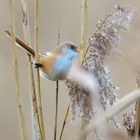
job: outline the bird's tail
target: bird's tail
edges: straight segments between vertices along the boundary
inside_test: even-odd
[[[15,39],[17,45],[21,48],[25,50],[26,52],[34,57],[35,57],[35,51],[25,43],[20,39],[16,36]],[[7,35],[11,40],[12,36],[12,35],[10,31],[6,30],[7,31],[5,31]]]

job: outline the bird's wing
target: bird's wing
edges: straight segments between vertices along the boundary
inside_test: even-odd
[[[19,48],[23,48],[26,52],[34,57],[35,57],[35,51],[25,43],[19,38],[20,37],[15,36],[15,40],[17,45],[21,47]],[[6,30],[5,33],[6,31],[7,36],[11,39],[12,39],[12,35],[10,31]]]
[[[45,72],[52,68],[52,67],[55,57],[52,53],[48,52],[46,53],[40,53],[39,57],[40,55],[39,59],[39,63],[42,64],[42,70]]]

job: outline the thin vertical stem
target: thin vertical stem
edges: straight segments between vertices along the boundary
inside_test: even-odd
[[[26,54],[26,60],[28,64],[28,75],[29,87],[29,91],[31,98],[31,103],[32,119],[32,126],[33,131],[32,131],[33,133],[32,138],[33,136],[33,140],[37,140],[41,139],[41,131],[39,123],[39,119],[38,112],[35,110],[37,110],[37,106],[36,99],[35,89],[33,70],[31,63],[31,57],[30,55],[26,53],[25,56]],[[31,45],[30,34],[29,19],[27,5],[26,0],[21,0],[22,9],[23,19],[23,28],[24,40],[30,47]]]
[[[136,115],[135,128],[134,132],[135,136],[135,139],[138,140],[140,136],[140,99],[138,99],[138,101],[136,103]],[[139,89],[140,87],[140,75],[138,75],[137,79],[137,83]]]
[[[45,133],[43,119],[42,107],[41,100],[40,84],[39,68],[36,68],[35,73],[35,78],[36,92],[37,106],[37,110],[39,115],[40,129],[41,127],[42,140],[45,140]],[[37,0],[33,1],[35,2],[34,6],[35,18],[34,25],[35,23],[34,28],[34,38],[35,54],[35,59],[37,64],[39,60],[39,56],[38,53],[39,55],[38,42],[38,20],[39,22],[38,17],[39,17],[38,15],[39,11],[38,13],[39,7],[39,1]]]
[[[87,32],[87,0],[82,0],[81,3],[82,1],[81,16],[81,38],[80,43],[81,51],[80,55],[81,53],[81,58],[80,61],[81,59],[81,63],[82,65],[85,55],[86,46]],[[86,125],[84,121],[82,119],[81,127],[82,132],[84,130]],[[85,137],[82,139],[84,140],[87,138]]]
[[[81,64],[83,60],[85,53],[84,55],[86,46],[87,32],[87,0],[82,0],[81,16],[81,37],[80,42],[81,54],[80,52],[81,56]]]
[[[56,103],[55,116],[55,121],[54,134],[54,140],[56,140],[57,136],[57,127],[58,113],[58,97],[59,87],[59,83],[60,82],[56,81]]]
[[[81,64],[83,63],[85,56],[86,58],[86,54],[88,51],[88,47],[86,50],[86,46],[87,32],[87,0],[82,0],[82,4],[81,17],[81,30],[80,45],[80,56]],[[63,139],[62,138],[62,137],[66,123],[67,118],[69,113],[70,107],[70,103],[67,108],[66,114],[63,122],[63,126],[62,127],[60,136],[59,140]],[[82,127],[83,129],[83,124]]]
[[[54,140],[58,139],[57,138],[57,127],[58,115],[58,111],[59,105],[58,107],[59,104],[58,103],[59,99],[58,101],[59,97],[59,81],[56,81],[56,102],[55,115],[55,120],[54,133]],[[60,18],[59,16],[59,21],[58,34],[58,41],[57,45],[59,46],[61,37],[61,16]],[[60,16],[60,14],[58,15]]]
[[[10,10],[10,20],[11,24],[10,26],[12,41],[11,49],[12,55],[13,67],[15,80],[16,96],[17,108],[19,121],[20,131],[20,139],[22,140],[26,140],[27,138],[26,139],[25,128],[25,124],[24,115],[21,102],[20,90],[19,83],[19,78],[17,59],[16,51],[15,47],[16,49],[15,40],[15,21],[14,23],[15,18],[13,8],[14,10],[13,5],[13,4],[12,0],[9,0]]]
[[[60,134],[59,140],[62,140],[62,138],[65,126],[66,126],[66,123],[68,116],[70,108],[70,104],[69,104],[67,109],[63,123],[62,128]]]

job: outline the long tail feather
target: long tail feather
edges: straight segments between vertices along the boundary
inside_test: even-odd
[[[34,57],[35,57],[35,51],[25,43],[20,39],[16,36],[15,41],[16,39],[16,43],[19,47],[20,45],[20,48],[23,48],[26,52]],[[11,40],[11,32],[7,30],[5,31],[7,35]]]

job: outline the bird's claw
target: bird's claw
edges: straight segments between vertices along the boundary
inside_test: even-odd
[[[42,64],[38,63],[34,63],[34,67],[37,68],[43,67],[42,66]]]

